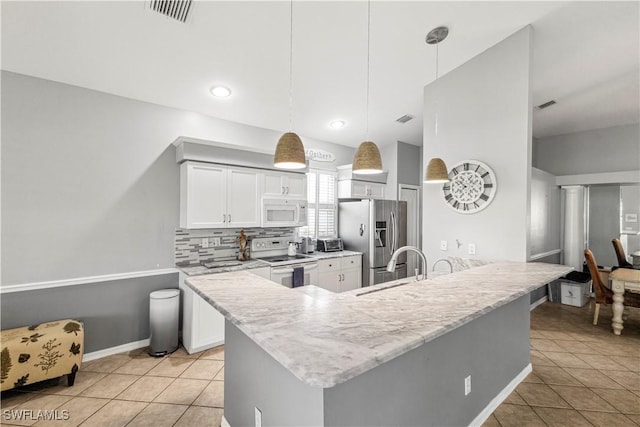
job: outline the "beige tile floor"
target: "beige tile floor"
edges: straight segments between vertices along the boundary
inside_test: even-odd
[[[592,326],[589,306],[576,308],[548,302],[533,310],[531,317],[531,357],[533,371],[486,421],[485,426],[611,426],[640,426],[640,310],[631,309],[622,336],[614,336],[610,329],[611,307],[602,307],[599,326]],[[78,374],[74,387],[67,387],[65,379],[48,381],[3,393],[1,403],[3,410],[66,410],[70,419],[62,421],[8,421],[3,415],[0,420],[1,425],[122,426],[219,426],[223,411],[224,349],[220,347],[189,356],[182,348],[173,354],[162,358],[151,358],[143,349],[111,356],[85,363]]]

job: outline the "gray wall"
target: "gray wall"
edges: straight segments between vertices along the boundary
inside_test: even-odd
[[[398,183],[420,186],[422,183],[423,177],[422,164],[421,147],[405,143],[399,141],[397,145],[397,166],[397,179]]]
[[[2,267],[2,286],[8,285],[173,267],[173,233],[178,224],[179,180],[174,147],[170,144],[180,135],[238,145],[274,149],[281,132],[262,129],[49,81],[2,71]],[[337,155],[336,164],[351,163],[354,149],[305,138],[305,146],[325,149]]]
[[[262,409],[264,426],[300,426],[315,425],[338,426],[459,426],[468,425],[529,363],[529,294],[514,301],[423,345],[339,385],[324,390],[308,386],[295,377],[246,336],[235,326],[226,321],[225,375],[235,380],[225,384],[225,416],[232,426],[254,426],[254,406]],[[471,375],[471,393],[464,397],[464,377]]]
[[[620,236],[620,185],[603,185],[589,187],[589,209],[588,216],[589,220],[588,229],[588,247],[593,253],[598,265],[607,266],[614,266],[618,264],[614,249],[611,240]]]
[[[179,175],[172,143],[179,135],[273,151],[281,132],[253,127],[41,79],[3,71],[1,110],[2,129],[1,182],[1,282],[3,289],[14,285],[152,270],[174,266],[174,237],[179,215]],[[86,322],[86,351],[95,351],[148,338],[148,293],[156,289],[177,287],[177,274],[2,294],[2,327],[20,326],[74,316]],[[355,149],[302,137],[306,147],[323,149],[336,155],[336,165],[351,163]]]
[[[526,262],[528,251],[529,183],[531,172],[531,107],[530,82],[532,28],[526,27],[425,87],[423,164],[433,157],[442,157],[448,166],[465,159],[475,159],[487,164],[495,171],[497,182],[497,193],[492,203],[483,211],[468,215],[455,213],[444,203],[441,185],[424,185],[423,249],[429,259],[437,259],[446,255],[487,259],[501,259]],[[439,250],[441,240],[448,240],[449,251],[444,253]],[[475,243],[476,255],[467,255],[467,243]],[[434,129],[436,111],[438,115],[438,133],[436,141]],[[462,248],[456,249],[456,238],[462,243]]]
[[[593,130],[537,139],[534,145],[534,161],[533,166],[556,175],[568,175],[625,171],[640,170],[640,125],[636,124]]]
[[[58,319],[73,318],[83,321],[85,329],[85,346],[84,353],[95,351],[150,338],[149,319],[149,294],[157,289],[177,288],[178,280],[177,273],[170,274],[46,289],[2,294],[0,301],[2,329],[7,329],[46,322]]]
[[[225,377],[234,381],[225,381],[224,387],[225,417],[231,426],[255,426],[254,407],[259,408],[262,412],[262,426],[324,426],[323,399],[323,389],[309,387],[298,379],[257,345],[234,325],[225,319]]]

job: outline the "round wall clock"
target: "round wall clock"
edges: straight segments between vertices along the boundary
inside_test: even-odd
[[[450,182],[443,185],[444,199],[448,206],[459,213],[467,214],[479,212],[490,204],[494,197],[497,189],[497,183],[495,175],[491,168],[484,163],[476,160],[464,160],[455,164],[448,174]]]

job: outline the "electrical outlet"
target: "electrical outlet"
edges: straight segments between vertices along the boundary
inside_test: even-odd
[[[448,249],[448,244],[447,240],[441,240],[440,249],[443,251],[447,251]]]
[[[202,248],[208,248],[209,246],[209,239],[207,238],[202,238],[201,240],[201,244]]]
[[[211,239],[211,245],[215,247],[221,245],[221,241],[219,237],[216,237]]]
[[[467,396],[471,391],[471,375],[470,375],[466,377],[464,381],[465,389],[465,396]]]
[[[255,427],[262,427],[262,413],[260,409],[256,407],[255,408]]]
[[[475,255],[476,253],[476,248],[474,243],[469,243],[468,246],[468,254],[471,255]]]

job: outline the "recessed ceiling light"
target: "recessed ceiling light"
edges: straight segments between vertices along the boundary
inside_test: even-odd
[[[342,120],[335,120],[331,122],[330,122],[329,126],[333,129],[340,129],[344,127],[346,123]]]
[[[231,92],[232,91],[228,88],[224,86],[215,86],[210,89],[210,91],[213,96],[220,97],[226,97],[230,96]]]

